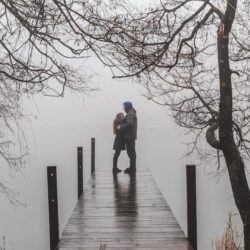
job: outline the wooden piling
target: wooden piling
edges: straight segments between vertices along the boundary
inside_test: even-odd
[[[91,175],[94,174],[95,170],[95,138],[91,138]]]
[[[48,167],[47,168],[47,172],[48,192],[48,196],[49,216],[50,238],[50,250],[54,250],[56,247],[59,241],[59,229],[58,210],[58,206],[57,187],[57,175],[56,166],[50,166]]]
[[[78,184],[78,200],[82,194],[83,190],[83,148],[81,147],[77,147],[77,168]]]
[[[79,199],[83,192],[83,147],[77,147],[77,163],[78,179],[78,199]]]
[[[196,193],[196,166],[194,165],[186,165],[186,172],[187,192],[187,227],[188,239],[192,245],[194,249],[195,250],[197,250],[197,214]]]

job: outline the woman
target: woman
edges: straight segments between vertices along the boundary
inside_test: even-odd
[[[125,142],[124,135],[123,131],[120,130],[120,127],[124,119],[124,114],[122,113],[118,113],[116,116],[115,120],[113,122],[113,131],[115,135],[115,138],[113,148],[115,151],[113,159],[113,172],[117,173],[122,171],[117,167],[118,156],[119,157],[121,150],[125,150]]]

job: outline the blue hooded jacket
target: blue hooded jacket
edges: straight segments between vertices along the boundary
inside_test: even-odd
[[[121,126],[121,130],[123,130],[125,135],[125,139],[129,140],[133,140],[137,139],[137,118],[136,111],[133,107],[131,102],[125,102],[123,103],[124,109],[127,114],[122,125]]]

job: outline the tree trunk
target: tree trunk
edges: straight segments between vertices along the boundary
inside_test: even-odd
[[[245,250],[250,250],[250,192],[244,168],[244,164],[234,140],[233,133],[232,106],[232,95],[231,72],[229,61],[228,45],[229,43],[229,32],[233,21],[229,17],[229,25],[226,20],[222,25],[221,31],[218,34],[218,55],[219,71],[220,89],[219,122],[219,136],[220,144],[226,163],[228,170],[235,203],[239,211],[244,227],[244,236]],[[236,4],[235,7],[236,10]]]
[[[250,224],[248,221],[248,223],[244,225],[244,236],[245,250],[249,250],[250,248]]]

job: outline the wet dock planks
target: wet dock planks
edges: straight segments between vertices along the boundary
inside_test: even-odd
[[[121,173],[114,176],[110,170],[98,169],[89,182],[87,187],[75,208],[61,237],[57,250],[132,250],[136,249],[141,250],[193,250],[164,199],[155,183],[149,171],[145,169],[140,170],[134,175],[129,175]]]

